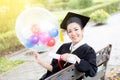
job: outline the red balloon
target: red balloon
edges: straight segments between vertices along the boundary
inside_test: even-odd
[[[54,46],[56,42],[54,38],[50,38],[47,43],[47,46],[52,47]]]

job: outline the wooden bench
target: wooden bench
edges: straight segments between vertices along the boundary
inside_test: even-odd
[[[109,61],[110,55],[110,54],[112,46],[110,43],[109,45],[102,49],[96,53],[97,57],[97,61],[96,62],[98,67],[98,71],[95,77],[87,77],[82,80],[106,80],[104,79],[105,77],[106,70],[108,59]],[[71,65],[66,68],[60,71],[45,79],[46,80],[75,80],[79,78],[80,77],[85,75],[85,73],[78,72],[74,66],[75,65]]]

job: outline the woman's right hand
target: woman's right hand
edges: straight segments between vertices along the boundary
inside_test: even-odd
[[[52,65],[49,64],[43,61],[39,58],[39,53],[35,52],[33,52],[33,54],[35,57],[36,62],[45,68],[50,71],[52,71],[52,67],[53,69]]]
[[[33,52],[33,54],[37,63],[39,63],[40,59],[39,57],[39,53],[35,52]]]

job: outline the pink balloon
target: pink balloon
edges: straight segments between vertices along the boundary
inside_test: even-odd
[[[50,35],[48,33],[44,32],[39,34],[39,39],[41,43],[46,44],[48,41],[50,37]]]
[[[47,43],[47,46],[52,47],[54,46],[56,42],[54,38],[50,38]]]

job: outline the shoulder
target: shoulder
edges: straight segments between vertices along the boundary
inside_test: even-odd
[[[71,43],[70,41],[69,43],[65,43],[60,46],[62,47],[70,47]]]
[[[95,50],[89,45],[87,44],[83,44],[82,47],[84,51],[85,49],[85,52],[90,53],[91,53],[95,54]]]
[[[91,46],[86,43],[82,45],[82,47],[87,49],[90,50],[94,50]]]
[[[65,43],[61,45],[57,51],[58,54],[64,53],[68,53],[69,52],[69,48],[71,44],[72,43]]]

